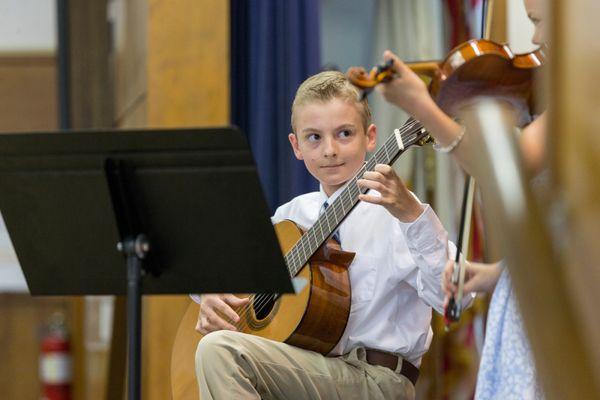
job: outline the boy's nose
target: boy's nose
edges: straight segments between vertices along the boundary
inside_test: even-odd
[[[327,157],[333,157],[337,156],[337,146],[334,140],[332,139],[326,139],[324,142],[324,156]]]

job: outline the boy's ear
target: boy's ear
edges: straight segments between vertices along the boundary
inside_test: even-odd
[[[298,145],[298,140],[297,136],[293,133],[288,134],[288,138],[294,152],[294,154],[298,160],[303,160],[303,157]]]
[[[367,137],[367,151],[372,153],[375,149],[377,144],[377,129],[375,124],[371,124],[367,129],[366,133]]]

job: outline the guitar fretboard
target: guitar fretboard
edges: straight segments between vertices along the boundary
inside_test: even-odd
[[[319,217],[312,227],[302,235],[300,239],[284,257],[291,276],[295,277],[303,266],[307,263],[310,258],[331,235],[359,201],[358,195],[369,190],[358,186],[357,181],[363,176],[364,172],[374,170],[375,164],[385,164],[390,165],[408,148],[414,145],[420,144],[429,136],[421,123],[413,119],[409,119],[401,128],[397,129],[363,166],[353,178],[349,180],[340,194]]]

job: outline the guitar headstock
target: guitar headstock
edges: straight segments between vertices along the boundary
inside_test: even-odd
[[[400,137],[404,148],[407,148],[413,146],[423,146],[434,141],[433,140],[428,131],[424,128],[420,122],[411,118],[402,128],[395,130],[394,134]]]
[[[419,146],[423,146],[430,143],[435,143],[435,141],[430,135],[427,131],[425,135],[420,139],[419,140],[417,144]]]

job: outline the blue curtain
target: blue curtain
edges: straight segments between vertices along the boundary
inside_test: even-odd
[[[264,192],[272,210],[299,194],[318,189],[318,183],[306,170],[302,162],[295,159],[287,138],[290,128],[291,105],[297,88],[302,81],[320,70],[319,11],[319,0],[231,0],[231,97],[232,123],[238,126],[247,134],[259,172]]]

